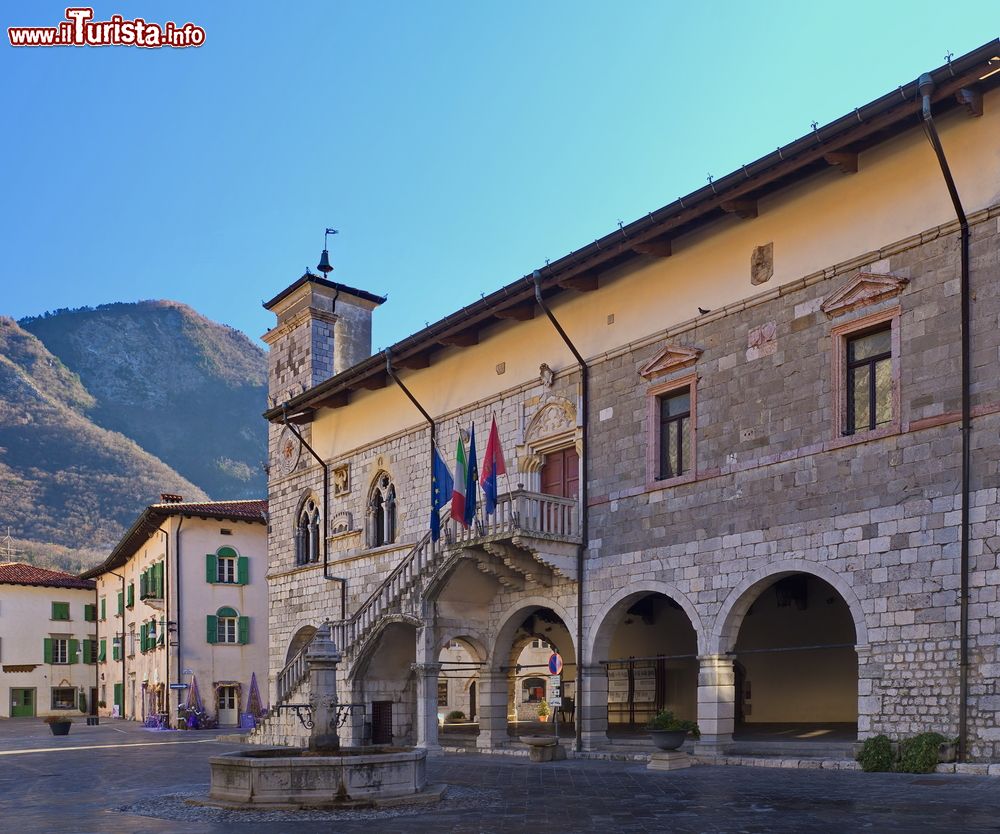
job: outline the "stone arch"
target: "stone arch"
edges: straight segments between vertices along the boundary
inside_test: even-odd
[[[297,566],[319,561],[325,520],[323,506],[315,492],[310,489],[303,492],[296,506],[292,526],[294,549],[294,561]]]
[[[594,618],[592,626],[585,636],[585,662],[592,665],[607,654],[619,615],[626,610],[639,599],[650,594],[661,594],[679,605],[686,614],[697,637],[699,654],[706,653],[709,642],[709,636],[704,627],[699,613],[688,597],[672,584],[659,581],[648,581],[630,585],[611,596],[600,608]]]
[[[482,636],[476,630],[459,627],[454,627],[443,631],[435,647],[435,658],[452,642],[460,642],[479,661],[485,663],[489,658],[486,642]]]
[[[285,664],[287,665],[291,660],[311,642],[317,631],[317,627],[312,625],[306,625],[299,628],[292,637],[286,652]]]
[[[359,672],[365,669],[372,658],[383,634],[390,626],[398,624],[410,626],[419,631],[424,625],[420,618],[407,614],[394,614],[383,617],[370,634],[366,636],[356,648],[350,670],[346,675],[347,679],[356,680]]]
[[[848,607],[854,622],[856,648],[862,648],[868,646],[868,635],[863,607],[854,590],[839,573],[823,565],[803,559],[790,559],[770,564],[749,575],[732,590],[717,614],[708,643],[709,654],[727,654],[735,648],[741,624],[749,608],[764,589],[783,577],[798,573],[809,574],[826,582],[836,590]]]
[[[576,619],[568,613],[564,607],[554,600],[540,596],[531,596],[522,598],[508,607],[498,620],[502,623],[489,655],[490,668],[494,671],[499,671],[499,667],[503,665],[509,653],[509,647],[513,645],[515,634],[527,615],[536,609],[548,608],[559,617],[568,631],[575,657],[579,658],[579,647],[575,645]]]
[[[366,543],[368,547],[378,547],[395,543],[398,529],[398,501],[394,477],[386,467],[378,470],[371,480],[366,501]]]

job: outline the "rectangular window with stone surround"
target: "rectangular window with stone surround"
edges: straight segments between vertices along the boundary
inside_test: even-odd
[[[900,337],[898,328],[900,312],[898,306],[840,324],[833,329],[832,372],[835,406],[834,442],[839,445],[868,440],[896,433],[900,430],[899,383]]]
[[[693,373],[651,386],[647,391],[647,435],[646,478],[648,488],[656,488],[690,481],[696,479],[696,390],[697,376]]]

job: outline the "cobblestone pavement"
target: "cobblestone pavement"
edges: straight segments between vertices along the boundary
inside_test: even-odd
[[[698,767],[667,773],[648,773],[641,764],[594,761],[573,761],[534,765],[525,760],[498,756],[451,755],[429,761],[430,780],[453,787],[442,804],[380,812],[328,813],[227,812],[189,806],[184,798],[207,793],[208,757],[238,748],[215,740],[214,734],[147,731],[121,721],[90,728],[76,724],[68,738],[54,738],[40,722],[0,721],[0,830],[14,834],[176,832],[185,834],[281,832],[364,832],[368,834],[480,834],[484,832],[601,832],[709,832],[713,834],[841,832],[1000,832],[1000,785],[995,778],[965,776],[870,774],[841,771],[756,769],[736,767]]]

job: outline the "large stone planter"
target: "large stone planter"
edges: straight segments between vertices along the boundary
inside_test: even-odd
[[[331,755],[315,755],[304,751],[285,748],[238,752],[210,758],[211,782],[209,800],[213,802],[270,807],[300,807],[370,805],[383,800],[418,795],[426,786],[426,750],[382,748],[357,748]]]
[[[660,750],[676,750],[680,748],[684,742],[688,734],[687,730],[669,731],[660,731],[652,730],[650,735],[655,746]]]

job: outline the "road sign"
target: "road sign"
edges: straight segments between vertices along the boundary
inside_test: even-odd
[[[183,690],[188,688],[188,684],[184,683],[176,684],[178,683],[174,683],[169,685],[170,690]]]
[[[558,675],[553,675],[549,677],[549,687],[560,688],[561,684],[561,677]]]
[[[548,668],[552,676],[560,674],[563,668],[563,661],[559,653],[553,652],[550,656],[548,662]]]
[[[555,696],[548,699],[548,704],[552,707],[562,707],[562,698],[559,696]]]

